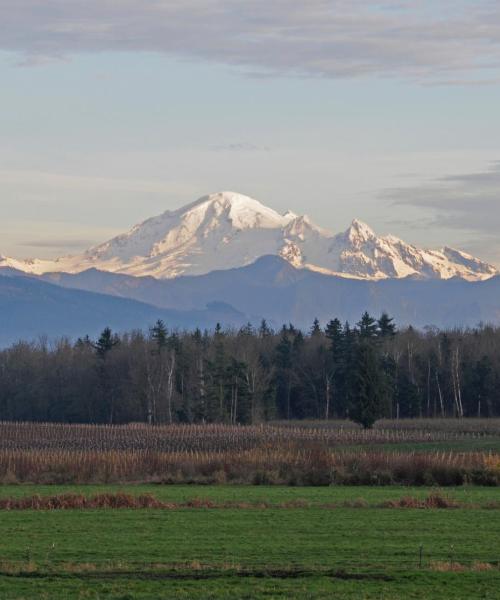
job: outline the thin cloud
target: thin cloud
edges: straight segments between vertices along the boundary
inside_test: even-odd
[[[392,202],[396,206],[409,206],[427,210],[431,212],[434,224],[463,230],[497,234],[500,227],[500,162],[494,162],[487,171],[475,173],[445,176],[420,186],[392,188],[381,193],[381,197]]]
[[[57,61],[64,62],[68,62],[68,58],[66,57],[52,55],[48,56],[42,55],[30,54],[23,57],[22,59],[15,63],[16,66],[22,68],[28,68],[39,67],[51,64]]]
[[[500,162],[494,162],[487,171],[445,176],[420,186],[392,188],[379,194],[382,199],[388,201],[395,207],[399,206],[416,208],[425,211],[426,216],[421,222],[427,227],[456,229],[471,235],[464,248],[472,253],[480,252],[500,265],[500,239],[498,235],[500,228]]]
[[[38,239],[25,241],[20,243],[19,246],[37,248],[53,249],[68,248],[86,248],[95,244],[97,240],[83,239],[52,239],[48,240]]]
[[[266,146],[260,146],[255,144],[242,142],[240,143],[235,143],[223,144],[215,145],[210,147],[211,150],[217,152],[269,152],[270,148]]]
[[[252,75],[287,74],[336,78],[354,78],[366,76],[396,77],[426,83],[462,85],[497,81],[500,62],[500,4],[495,0],[440,0],[410,0],[395,2],[375,3],[368,0],[309,0],[303,3],[284,0],[158,0],[147,2],[143,0],[46,0],[0,0],[0,49],[23,54],[22,64],[27,65],[81,53],[112,51],[125,52],[155,52],[174,57],[208,61],[239,67]]]

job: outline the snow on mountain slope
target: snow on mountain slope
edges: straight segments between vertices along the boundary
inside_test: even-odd
[[[463,252],[446,247],[441,250],[425,250],[409,244],[392,235],[379,237],[365,224],[355,219],[349,229],[345,232],[334,236],[328,251],[329,255],[330,269],[334,272],[355,277],[373,279],[400,278],[410,276],[417,276],[428,278],[448,279],[454,277],[458,277],[471,281],[485,280],[499,273],[496,268]]]
[[[21,260],[1,255],[0,256],[0,268],[8,268],[28,273],[40,274],[46,272],[49,267],[57,264],[57,261],[50,261],[37,259]],[[58,270],[55,267],[54,270]]]
[[[151,276],[162,279],[173,278],[182,275],[200,275],[216,270],[238,267],[253,263],[257,258],[267,255],[279,255],[295,267],[306,268],[328,274],[372,280],[413,276],[444,279],[458,277],[472,281],[487,279],[499,273],[494,267],[460,251],[445,247],[441,250],[421,250],[393,236],[379,237],[364,223],[355,219],[346,232],[335,235],[317,226],[307,217],[288,212],[282,215],[249,197],[231,192],[222,192],[203,197],[191,204],[174,211],[167,211],[134,227],[128,232],[93,248],[78,256],[65,257],[52,261],[35,260],[23,261],[0,257],[0,266],[6,266],[32,273],[60,272],[77,273],[90,268],[139,276]]]
[[[136,275],[150,275],[161,278],[171,278],[183,274],[199,275],[216,269],[236,267],[251,263],[264,254],[277,254],[282,244],[282,231],[293,219],[292,215],[283,216],[252,199],[241,195],[227,192],[207,196],[188,206],[175,211],[168,211],[135,227],[131,231],[89,251],[79,260],[79,264],[84,263],[86,268],[92,266],[102,269]]]

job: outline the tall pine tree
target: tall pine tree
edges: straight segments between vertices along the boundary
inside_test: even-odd
[[[349,417],[366,428],[371,428],[375,421],[386,415],[386,385],[384,379],[384,375],[375,346],[361,339],[356,345],[350,367],[348,379],[349,411]]]

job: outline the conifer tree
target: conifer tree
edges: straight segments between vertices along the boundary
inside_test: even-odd
[[[119,342],[118,338],[112,334],[111,328],[106,327],[101,334],[94,346],[97,354],[101,359],[105,359],[107,355]]]
[[[381,316],[377,322],[378,326],[378,335],[382,338],[386,338],[395,336],[396,331],[396,327],[394,323],[394,319],[390,317],[386,312],[383,312]]]
[[[208,390],[208,399],[207,416],[209,420],[225,422],[228,418],[228,412],[226,403],[227,381],[227,358],[224,343],[225,336],[219,323],[217,323],[214,333],[213,340],[213,355],[207,364],[207,373],[210,383]]]
[[[276,400],[278,408],[283,416],[288,419],[290,418],[292,383],[292,351],[293,349],[286,326],[283,327],[280,340],[276,347],[276,353],[275,360],[277,369],[276,372]]]
[[[258,332],[260,338],[262,338],[270,336],[273,334],[272,330],[270,329],[267,323],[266,319],[262,319]]]
[[[345,390],[346,359],[346,340],[340,320],[336,318],[328,322],[325,332],[325,337],[329,340],[330,366],[330,384],[327,391],[329,396],[327,400],[328,404],[327,412],[330,413],[330,404],[335,408],[338,414],[344,408],[345,402],[343,402],[343,398]]]
[[[325,330],[325,334],[330,343],[330,351],[335,363],[339,363],[342,352],[342,348],[344,339],[344,336],[341,323],[340,323],[339,319],[335,318],[328,323]]]
[[[318,319],[316,318],[315,318],[311,327],[310,331],[310,335],[311,337],[320,335],[322,331],[321,330],[320,324]]]
[[[167,343],[168,335],[168,331],[164,323],[160,318],[156,323],[151,329],[151,336],[156,343],[159,351],[160,350],[165,347],[166,347]]]
[[[377,336],[378,330],[378,326],[377,322],[374,318],[370,316],[368,312],[364,312],[361,319],[357,325],[359,332],[360,337],[366,339],[373,339]]]
[[[361,339],[356,345],[353,360],[350,366],[348,386],[349,400],[349,417],[366,428],[371,428],[376,420],[384,416],[386,411],[386,389],[383,372],[380,365],[376,348],[365,339]]]
[[[115,403],[116,393],[112,381],[112,369],[108,363],[108,357],[113,348],[118,345],[119,339],[114,335],[109,327],[106,327],[101,334],[94,346],[97,356],[99,359],[97,368],[102,396],[101,411],[103,407],[107,413],[107,419],[110,424],[113,423],[115,415]]]

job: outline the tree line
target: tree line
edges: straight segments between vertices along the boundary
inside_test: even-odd
[[[35,343],[20,342],[0,352],[0,420],[106,423],[146,422],[151,423],[194,422],[255,423],[272,420],[351,418],[368,428],[379,418],[500,416],[500,329],[489,326],[442,331],[430,328],[420,332],[410,327],[399,330],[387,313],[376,319],[365,313],[354,327],[333,318],[323,329],[316,319],[307,333],[289,324],[274,332],[264,320],[257,328],[250,324],[238,330],[224,330],[218,324],[213,331],[174,331],[159,320],[148,332],[136,331],[119,335],[106,328],[96,341],[86,337],[73,342],[65,338],[51,344],[43,339]]]

